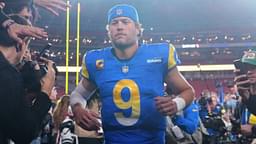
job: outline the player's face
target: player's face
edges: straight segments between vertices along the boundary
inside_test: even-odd
[[[137,24],[135,24],[135,22],[129,18],[125,17],[120,17],[113,19],[109,25],[109,29],[108,33],[113,45],[117,48],[121,49],[125,49],[128,48],[137,43],[138,40],[139,28]]]

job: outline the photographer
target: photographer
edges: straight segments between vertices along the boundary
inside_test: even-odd
[[[253,49],[246,52],[245,53],[241,59],[242,66],[240,68],[236,66],[237,68],[235,71],[236,75],[235,80],[238,90],[239,93],[242,98],[242,101],[248,109],[248,111],[255,115],[256,113],[256,67],[256,53],[255,49]],[[241,128],[242,133],[249,135],[253,134],[254,136],[256,133],[256,127],[255,125],[247,124],[245,126],[244,124]],[[242,72],[245,71],[244,73]]]
[[[244,67],[241,69],[236,69],[235,72],[237,76],[236,75],[235,80],[238,90],[239,93],[242,98],[242,102],[246,105],[248,109],[251,113],[256,114],[256,73],[256,50],[250,50],[246,52],[245,53],[242,58],[241,61],[243,63]],[[241,73],[241,71],[246,71],[246,73]],[[246,70],[243,70],[244,69]]]
[[[202,96],[199,102],[200,107],[199,110],[200,119],[201,119],[204,126],[207,130],[207,132],[202,134],[204,134],[203,144],[204,143],[217,144],[218,138],[223,133],[224,127],[225,126],[221,118],[221,112],[222,108],[218,101],[218,98],[216,93],[214,92],[210,92],[208,93],[202,94]]]
[[[45,76],[41,80],[41,90],[36,94],[35,101],[30,105],[27,104],[26,101],[27,96],[26,91],[21,73],[15,66],[21,61],[29,43],[29,38],[21,35],[23,43],[19,44],[10,37],[6,29],[1,28],[0,31],[0,90],[0,101],[2,102],[0,105],[1,122],[0,123],[0,143],[4,144],[8,143],[9,138],[16,143],[21,144],[29,143],[37,134],[40,129],[41,122],[47,113],[51,105],[51,102],[48,95],[49,95],[51,91],[55,81],[55,72],[52,66],[53,62],[49,60],[44,60],[47,65],[48,71]],[[16,15],[9,17],[20,25],[25,26],[29,26],[29,22],[23,18]]]

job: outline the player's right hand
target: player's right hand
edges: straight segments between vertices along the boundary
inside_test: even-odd
[[[79,104],[76,104],[73,108],[73,110],[74,118],[77,124],[81,127],[86,130],[99,130],[101,126],[101,125],[98,120],[101,117],[98,114],[87,109],[81,108],[83,107]]]

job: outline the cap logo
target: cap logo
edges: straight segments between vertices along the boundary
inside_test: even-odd
[[[121,9],[117,9],[116,12],[117,15],[122,15],[123,14],[123,10]]]

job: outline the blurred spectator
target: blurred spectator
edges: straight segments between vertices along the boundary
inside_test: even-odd
[[[73,116],[70,105],[70,96],[64,95],[64,97],[63,95],[59,101],[58,99],[58,101],[55,108],[54,107],[53,116],[53,123],[54,125],[53,134],[55,138],[57,144],[59,144],[61,140],[62,124],[64,123],[65,119],[69,119]]]
[[[57,102],[56,106],[53,111],[53,114],[54,128],[57,132],[58,130],[59,129],[61,124],[67,115],[68,116],[72,116],[72,113],[70,113],[71,111],[69,110],[70,102],[70,97],[68,96],[62,96],[62,98]]]
[[[25,43],[18,44],[9,36],[6,30],[0,28],[0,59],[1,63],[0,70],[0,80],[1,84],[0,91],[0,100],[2,103],[0,106],[1,123],[0,124],[0,144],[6,144],[9,138],[16,143],[28,143],[36,136],[40,126],[43,119],[47,113],[51,104],[50,100],[48,96],[49,95],[55,81],[55,76],[54,71],[52,66],[54,62],[46,60],[48,71],[46,75],[41,80],[41,91],[37,93],[36,98],[31,107],[25,103],[26,99],[26,93],[23,81],[21,74],[14,66],[20,62],[26,50],[29,43],[29,38],[22,35],[21,39]],[[10,18],[23,27],[28,27],[29,23],[23,18],[19,16],[11,16]]]
[[[194,102],[192,102],[189,106],[184,109],[181,113],[177,114],[169,120],[167,120],[168,124],[167,127],[167,131],[169,131],[170,136],[174,138],[177,144],[191,143],[195,143],[199,144],[202,143],[202,134],[200,129],[199,110],[197,104]],[[184,136],[182,137],[179,138],[176,133],[179,131],[176,129],[180,129],[182,133],[180,134]],[[170,117],[166,118],[169,119],[169,118]]]
[[[245,53],[242,58],[241,61],[243,63],[244,67],[235,71],[237,76],[236,75],[235,80],[238,90],[239,93],[242,98],[242,100],[247,107],[250,112],[254,114],[256,114],[256,73],[256,50],[254,49],[253,49],[246,52]],[[240,73],[243,71],[245,71],[245,73]]]
[[[70,5],[69,5],[63,0],[34,0],[34,3],[38,6],[43,8],[49,11],[55,15],[59,15],[59,10],[64,11],[65,11],[67,7],[70,7]]]
[[[215,144],[217,138],[220,134],[219,128],[222,127],[224,128],[224,124],[223,127],[221,122],[220,124],[221,118],[221,111],[222,107],[221,106],[218,102],[218,98],[216,93],[215,92],[211,92],[209,98],[204,98],[202,101],[204,102],[200,102],[200,100],[199,100],[200,104],[200,108],[199,113],[200,117],[205,128],[207,128],[207,135],[204,135],[203,143],[208,143]]]
[[[12,14],[17,14],[24,17],[25,18],[32,21],[33,23],[35,19],[36,20],[38,16],[38,12],[33,2],[33,0],[4,0],[5,6],[3,9],[4,13],[8,15],[8,16]]]
[[[239,96],[236,85],[229,85],[228,88],[228,93],[225,95],[224,100],[224,104],[226,109],[232,113],[230,114],[234,114],[234,111],[236,107],[238,98],[239,98]]]
[[[210,114],[214,114],[212,113],[216,114],[219,114],[221,111],[221,106],[218,101],[218,98],[216,93],[212,92],[211,95],[210,99],[208,101],[208,113]]]
[[[30,19],[31,21],[35,21],[37,20],[39,15],[38,14],[37,7],[35,6],[41,7],[49,11],[55,15],[59,15],[59,10],[64,11],[66,10],[67,6],[69,6],[65,1],[61,0],[3,0],[3,1],[5,4],[5,6],[3,10],[7,15],[12,14],[18,14],[26,18],[26,19]]]

